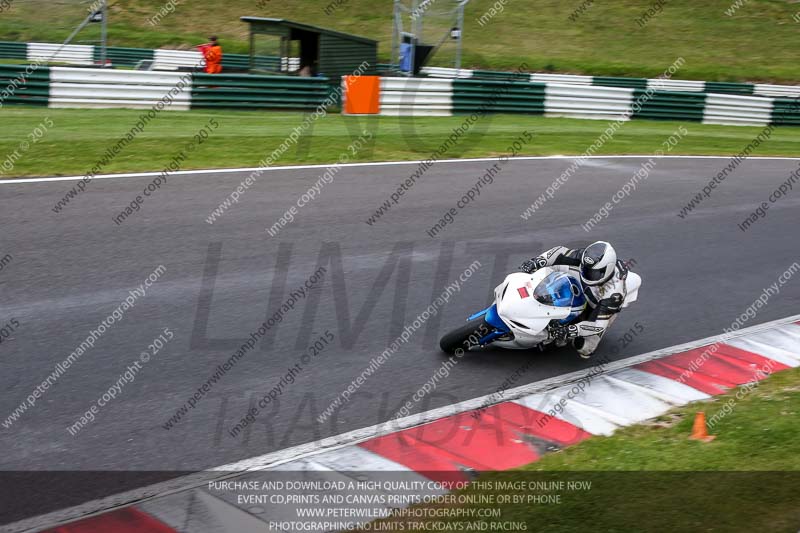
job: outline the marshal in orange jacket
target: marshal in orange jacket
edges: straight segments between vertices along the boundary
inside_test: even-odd
[[[221,63],[222,59],[222,48],[216,42],[212,41],[209,45],[204,45],[199,48],[203,54],[206,63],[205,72],[211,74],[221,73],[222,69]]]

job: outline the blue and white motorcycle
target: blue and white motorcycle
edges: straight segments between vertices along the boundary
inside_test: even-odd
[[[519,272],[510,274],[495,289],[495,304],[469,317],[466,324],[441,338],[440,347],[445,353],[456,353],[460,350],[464,350],[491,345],[512,349],[544,349],[555,342],[548,333],[548,326],[554,321],[563,325],[574,321],[586,308],[586,299],[580,279],[571,273],[544,267],[530,274]],[[629,272],[626,281],[627,294],[624,307],[636,300],[641,279],[636,273]]]

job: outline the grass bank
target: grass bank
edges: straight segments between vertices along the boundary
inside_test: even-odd
[[[800,69],[795,52],[800,46],[800,4],[775,0],[744,0],[735,10],[733,0],[616,0],[610,3],[590,0],[472,0],[466,9],[464,25],[464,67],[511,70],[524,61],[534,70],[617,76],[657,76],[680,55],[687,60],[679,78],[727,81],[766,81],[792,83],[800,82]],[[123,2],[111,2],[109,38],[113,46],[187,48],[205,41],[209,34],[218,34],[226,52],[237,53],[247,52],[247,26],[238,19],[243,15],[286,18],[378,39],[381,60],[388,61],[391,47],[392,3],[361,0],[225,0],[223,9],[212,9],[204,2],[149,0],[127,0]],[[0,16],[0,40],[63,42],[86,14],[88,3],[17,0]],[[452,25],[450,20],[440,17],[425,20],[425,40],[436,43]],[[442,65],[453,61],[453,44],[447,41],[434,62]],[[98,41],[100,24],[92,24],[78,36],[78,41]],[[444,11],[453,2],[429,3],[428,14]]]

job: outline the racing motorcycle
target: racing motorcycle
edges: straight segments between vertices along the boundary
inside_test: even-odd
[[[465,325],[443,336],[439,346],[445,353],[456,353],[460,350],[467,351],[474,348],[484,347],[491,344],[510,349],[544,349],[556,342],[549,336],[548,327],[552,321],[562,325],[572,322],[586,309],[586,299],[580,279],[570,272],[565,272],[549,267],[544,267],[530,274],[522,272],[511,273],[494,289],[495,303],[489,307],[468,317]],[[637,299],[641,278],[638,274],[628,271],[625,281],[626,294],[623,309]],[[557,346],[564,346],[565,342],[561,341]]]

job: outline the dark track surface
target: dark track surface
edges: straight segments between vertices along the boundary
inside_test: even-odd
[[[14,259],[0,271],[0,326],[15,317],[21,326],[0,345],[0,420],[4,420],[86,336],[162,263],[167,271],[117,324],[111,327],[10,429],[0,427],[0,470],[192,470],[212,467],[388,420],[443,363],[436,344],[440,335],[489,302],[489,291],[525,258],[555,244],[580,245],[599,239],[613,241],[622,258],[634,258],[644,282],[639,301],[622,315],[597,354],[602,357],[637,320],[645,331],[611,359],[618,359],[720,333],[799,257],[797,230],[800,190],[772,205],[767,216],[744,234],[736,226],[797,167],[797,160],[748,160],[683,221],[675,214],[727,163],[726,159],[666,159],[589,234],[579,227],[629,179],[643,159],[591,159],[527,222],[519,216],[570,163],[568,159],[512,160],[438,238],[425,233],[484,173],[490,161],[437,164],[373,227],[364,221],[414,169],[414,165],[347,167],[274,238],[265,232],[325,170],[270,170],[213,226],[204,220],[249,173],[175,175],[120,227],[111,221],[153,177],[96,180],[58,215],[50,209],[73,182],[0,184],[0,257],[10,253]],[[498,351],[466,356],[417,408],[418,412],[491,393],[531,356],[541,359],[514,386],[592,366],[569,351],[540,354]],[[328,276],[314,293],[319,305],[303,301],[274,329],[275,335],[245,357],[170,431],[161,426],[314,269],[324,242],[339,245],[342,267],[327,262]],[[445,309],[370,378],[332,420],[319,424],[315,418],[429,303],[475,259],[483,265]],[[245,413],[252,399],[267,393],[298,360],[305,347],[327,329],[336,335],[333,345],[313,360],[251,429],[234,439],[226,433]],[[66,431],[167,326],[176,336],[89,425],[73,437]],[[789,282],[747,326],[799,313],[800,279]],[[213,263],[215,248],[221,250],[211,301],[201,296],[204,274]],[[400,256],[399,267],[382,272],[394,248]],[[285,290],[272,282],[286,272]],[[207,332],[200,327],[208,312]],[[98,486],[98,497],[109,491]]]

